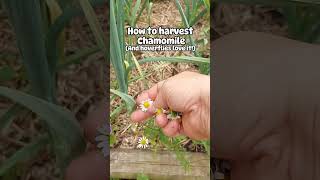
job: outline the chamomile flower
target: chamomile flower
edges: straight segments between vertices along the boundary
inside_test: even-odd
[[[143,148],[144,149],[148,147],[149,141],[144,135],[143,137],[139,138],[138,143],[137,149],[138,148]]]
[[[164,109],[162,108],[157,108],[155,112],[156,115],[160,115],[160,114],[168,112]]]
[[[150,108],[153,103],[154,102],[150,99],[148,99],[146,100],[141,102],[141,105],[140,103],[139,107],[143,112],[147,112],[148,108]]]

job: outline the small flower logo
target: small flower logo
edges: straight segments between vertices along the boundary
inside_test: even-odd
[[[137,149],[138,148],[143,148],[144,149],[148,147],[149,141],[144,135],[143,137],[139,138],[138,143]]]

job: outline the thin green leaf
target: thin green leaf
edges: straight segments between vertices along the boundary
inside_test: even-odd
[[[151,22],[152,10],[153,3],[151,2],[149,2],[148,5],[148,22],[149,26],[151,26]]]
[[[60,7],[60,6],[56,0],[46,0],[47,5],[50,13],[50,20],[51,24],[50,25],[54,23],[57,18],[61,16],[62,12],[62,10]],[[60,34],[59,38],[57,40],[57,49],[58,59],[54,61],[58,61],[59,59],[62,63],[65,59],[64,53],[65,37],[65,33],[63,30]],[[49,51],[51,50],[49,49],[48,49]],[[58,62],[54,63],[56,64]]]
[[[197,16],[196,16],[190,21],[190,25],[191,27],[195,25],[200,19],[204,17],[207,12],[208,12],[207,9],[202,10]]]
[[[54,100],[53,93],[53,81],[48,64],[45,46],[44,36],[44,32],[42,24],[42,16],[40,6],[38,0],[20,1],[22,0],[4,0],[9,16],[10,21],[14,28],[19,49],[31,84],[32,94],[47,100],[52,101]]]
[[[27,145],[19,150],[12,156],[4,161],[0,167],[0,177],[9,170],[13,167],[18,163],[24,162],[35,157],[38,153],[40,150],[44,149],[47,144],[49,143],[49,139],[48,136],[41,136],[32,143],[28,145]]]
[[[95,14],[94,10],[92,6],[88,0],[79,0],[81,6],[89,24],[91,29],[92,30],[98,46],[100,47],[104,54],[105,59],[108,60],[109,58],[109,50],[107,47],[107,41],[105,38],[105,34],[104,34],[100,25],[98,19]]]
[[[190,26],[187,18],[184,12],[181,4],[179,0],[175,0],[175,3],[178,8],[180,14],[183,22],[185,26],[185,27],[189,28]]]
[[[149,177],[146,175],[142,173],[139,173],[137,176],[137,180],[149,180]]]
[[[0,96],[8,98],[29,109],[38,115],[44,122],[47,126],[50,133],[50,136],[53,142],[53,148],[55,152],[58,163],[62,171],[66,168],[70,161],[84,151],[85,147],[85,143],[80,127],[75,118],[71,112],[61,107],[44,100],[10,88],[0,86]]]
[[[183,9],[179,0],[175,0],[175,3],[177,7],[182,18],[182,21],[185,27],[188,28],[190,27],[190,25],[187,18],[186,17],[185,13],[184,13]],[[195,46],[195,43],[192,37],[192,35],[188,35],[190,41],[192,46]],[[196,50],[194,53],[195,56],[199,56],[198,52]]]
[[[201,64],[199,65],[204,64],[208,65],[210,64],[210,60],[209,58],[195,57],[184,56],[181,56],[177,57],[155,57],[145,58],[138,61],[140,65],[145,63],[154,62],[158,62],[160,61],[174,63],[188,63]],[[128,71],[132,70],[132,69],[136,66],[132,65],[128,67]]]
[[[137,0],[133,9],[131,16],[131,26],[134,26],[135,20],[135,19],[137,16],[138,9],[140,8],[141,0]]]
[[[116,90],[112,89],[110,89],[110,92],[120,97],[121,97],[121,99],[125,101],[126,105],[126,107],[129,113],[133,112],[134,109],[136,104],[134,99],[130,96],[126,94]]]
[[[207,10],[210,11],[210,0],[202,0],[205,5]]]
[[[114,119],[120,114],[124,107],[124,104],[122,104],[119,106],[114,110],[110,113],[110,119],[113,120]]]
[[[58,65],[57,70],[58,71],[62,70],[69,66],[73,64],[78,64],[82,62],[83,59],[87,57],[98,52],[99,52],[100,48],[96,46],[95,47],[89,48],[84,49],[80,50],[74,54],[67,57],[65,62],[61,64]]]
[[[148,7],[148,22],[151,22],[149,21],[150,19],[150,11],[152,6],[152,2],[148,2],[151,0],[145,0],[138,14],[135,19],[134,24],[133,23],[134,27],[135,27],[142,14],[142,13],[144,10],[145,9]]]
[[[119,40],[119,36],[117,28],[115,13],[114,11],[115,7],[114,0],[111,0],[110,3],[110,34],[111,32],[110,41],[110,48],[112,49],[110,52],[110,56],[111,62],[115,71],[120,91],[124,93],[127,93],[127,84],[124,71],[125,73],[123,54],[122,56],[121,49]]]
[[[124,42],[125,42],[124,33],[124,24],[125,20],[124,13],[124,0],[118,0],[117,3],[117,27],[119,39],[120,49],[121,49],[122,59],[126,58],[125,57]]]
[[[154,62],[161,61],[175,63],[197,63],[210,64],[210,62],[209,58],[195,57],[185,56],[182,56],[178,57],[155,57],[145,58],[138,61],[140,65],[148,62]]]

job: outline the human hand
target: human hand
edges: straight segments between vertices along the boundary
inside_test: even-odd
[[[179,74],[158,83],[148,90],[141,93],[136,100],[137,104],[140,104],[144,101],[150,99],[155,102],[149,107],[147,112],[143,112],[140,108],[131,114],[132,121],[137,122],[142,122],[155,115],[155,113],[158,108],[169,109],[182,113],[182,117],[181,121],[177,120],[173,120],[169,121],[166,115],[163,113],[156,114],[155,120],[157,125],[163,129],[164,134],[171,137],[180,134],[185,135],[193,139],[198,140],[209,139],[210,133],[210,77],[206,75],[202,75],[194,72],[183,72]]]
[[[109,178],[109,162],[106,162],[108,158],[104,157],[102,152],[96,148],[96,143],[95,139],[97,135],[97,129],[105,124],[107,120],[108,115],[107,114],[107,106],[105,101],[100,103],[94,111],[90,112],[88,116],[80,125],[84,128],[84,132],[87,139],[90,142],[91,146],[88,151],[78,158],[72,161],[66,171],[65,180],[104,180]]]

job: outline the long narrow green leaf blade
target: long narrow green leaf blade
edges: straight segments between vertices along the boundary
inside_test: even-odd
[[[121,97],[121,99],[125,101],[126,105],[126,107],[129,113],[130,113],[134,110],[135,104],[136,104],[134,99],[130,96],[126,94],[116,90],[112,89],[110,89],[110,92],[120,97]]]
[[[0,96],[8,98],[29,109],[38,115],[43,122],[47,125],[50,136],[53,142],[53,148],[57,157],[57,161],[60,166],[63,171],[72,159],[77,156],[84,151],[85,147],[84,139],[80,127],[75,118],[71,112],[61,107],[49,102],[44,100],[24,93],[16,90],[5,87],[0,87]]]
[[[135,20],[137,16],[138,9],[140,8],[141,0],[137,0],[133,9],[133,11],[131,17],[131,26],[136,26],[134,25],[135,21]]]
[[[30,0],[26,1],[16,0],[4,0],[9,16],[10,21],[13,26],[17,39],[17,43],[30,81],[32,93],[37,96],[50,101],[53,101],[53,78],[50,74],[50,70],[48,67],[48,63],[46,53],[44,37],[45,35],[43,29],[42,23],[40,5],[38,0]]]
[[[188,28],[190,27],[190,25],[186,16],[184,12],[181,4],[179,0],[175,0],[175,3],[178,9],[182,19],[182,21],[185,27]],[[193,37],[192,39],[192,35],[188,35],[190,42],[192,46],[195,46],[195,43]],[[194,53],[195,56],[199,56],[198,52],[196,50]]]
[[[82,60],[83,60],[87,57],[100,51],[100,48],[96,46],[97,47],[87,48],[80,50],[74,54],[67,57],[65,62],[58,65],[57,67],[57,71],[60,71],[64,69],[73,64],[78,64],[82,62]]]
[[[109,50],[107,46],[107,41],[100,25],[97,17],[96,16],[93,8],[89,1],[90,0],[79,0],[80,4],[87,19],[91,29],[92,30],[96,40],[98,46],[100,47],[104,54],[105,59],[108,60],[109,58]]]
[[[182,56],[180,57],[159,57],[145,58],[143,59],[138,61],[140,65],[148,62],[154,62],[161,61],[175,63],[195,63],[210,64],[209,58],[196,57]]]
[[[119,35],[118,33],[116,19],[114,9],[115,11],[115,4],[114,0],[111,0],[110,3],[110,51],[111,61],[116,74],[117,81],[121,92],[127,93],[127,84],[125,76],[124,59],[122,58],[123,56],[121,52],[121,45],[119,41]]]

